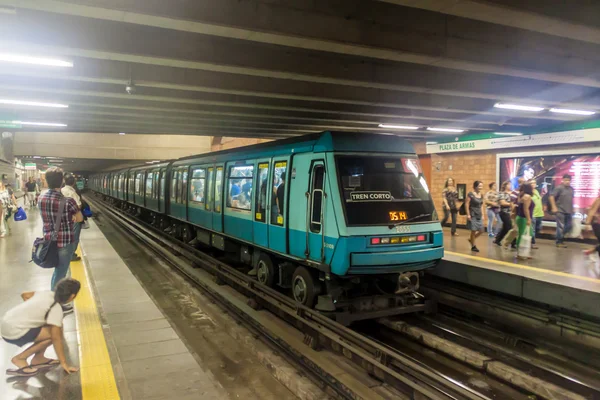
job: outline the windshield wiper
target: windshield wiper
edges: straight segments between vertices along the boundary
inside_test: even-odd
[[[399,222],[394,224],[388,225],[389,229],[392,229],[396,227],[407,223],[415,220],[431,216],[431,214],[421,214],[414,217],[408,219],[404,221]]]

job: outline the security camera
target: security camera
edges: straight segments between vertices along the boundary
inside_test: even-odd
[[[136,89],[134,85],[132,83],[127,85],[125,89],[127,93],[131,95],[135,93]]]

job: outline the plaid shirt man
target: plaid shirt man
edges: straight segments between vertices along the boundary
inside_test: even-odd
[[[45,240],[50,240],[56,215],[59,211],[60,200],[64,197],[60,191],[54,190],[49,190],[39,197],[38,204],[42,216],[43,224],[43,232]],[[58,232],[57,244],[60,249],[74,242],[74,225],[73,218],[78,211],[77,202],[71,198],[67,198],[64,210],[62,214],[60,230]]]

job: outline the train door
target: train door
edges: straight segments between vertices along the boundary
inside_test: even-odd
[[[270,186],[266,188],[271,199],[269,221],[269,230],[268,234],[269,248],[280,253],[287,253],[287,231],[289,212],[289,196],[288,173],[289,157],[277,158],[273,159],[273,166],[271,174]]]
[[[269,172],[270,159],[257,160],[257,166],[256,181],[255,185],[256,189],[253,194],[254,198],[253,235],[253,240],[256,245],[268,247],[269,243],[268,238],[268,229],[269,207],[272,197],[273,189],[269,183]]]
[[[212,174],[212,169],[205,166],[191,166],[188,200],[188,220],[194,224],[207,228],[210,228],[212,224],[212,214],[207,209],[206,205],[210,203],[208,199],[208,185],[207,183],[210,179],[209,175]]]
[[[224,169],[224,165],[215,165],[214,184],[213,186],[214,190],[214,194],[213,198],[214,200],[212,208],[212,219],[213,217],[212,226],[213,230],[219,232],[223,232],[223,200],[224,196],[223,193]]]
[[[159,186],[158,191],[158,195],[159,203],[158,201],[159,209],[158,207],[159,212],[165,212],[165,192],[166,172],[166,168],[161,168],[160,171]]]
[[[308,203],[307,207],[308,211],[306,224],[307,234],[307,258],[320,263],[324,261],[324,243],[325,199],[326,195],[324,190],[325,186],[325,167],[324,162],[319,160],[313,162],[311,169],[309,195],[307,198]]]

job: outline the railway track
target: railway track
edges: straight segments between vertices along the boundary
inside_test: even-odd
[[[298,304],[292,299],[274,289],[265,286],[218,259],[176,240],[148,224],[110,206],[95,197],[90,203],[152,249],[156,253],[246,325],[259,334],[304,368],[336,397],[356,399],[364,398],[455,399],[502,399],[561,398],[543,396],[539,393],[496,377],[487,370],[477,369],[464,360],[454,361],[447,354],[434,356],[431,349],[422,339],[410,338],[401,320],[383,319],[374,324],[381,327],[375,334],[347,328],[312,310]],[[359,379],[340,370],[335,360],[341,357],[362,368],[364,376]],[[274,324],[260,317],[265,312],[259,310],[268,310],[288,324]],[[225,296],[220,286],[225,284],[235,288],[242,296]],[[385,390],[372,391],[373,378],[382,383]],[[562,394],[581,393],[563,389]],[[423,324],[429,323],[427,319],[418,319]],[[439,337],[440,331],[428,333]],[[595,391],[594,381],[590,393]],[[299,334],[302,340],[296,340]]]

